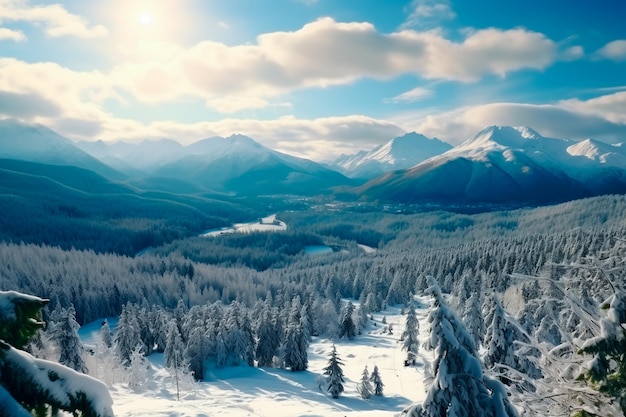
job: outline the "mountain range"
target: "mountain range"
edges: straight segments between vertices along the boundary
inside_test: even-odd
[[[0,124],[0,158],[5,160],[2,169],[7,170],[12,166],[10,159],[51,165],[65,165],[91,171],[110,181],[133,189],[171,192],[181,194],[213,193],[246,196],[295,194],[300,195],[336,194],[356,200],[399,203],[448,202],[456,204],[496,203],[543,204],[608,193],[626,193],[626,146],[608,144],[592,139],[580,141],[545,137],[528,127],[490,126],[456,147],[413,132],[394,139],[371,150],[343,156],[325,165],[272,150],[243,135],[233,135],[227,138],[212,137],[184,146],[171,139],[148,140],[138,143],[81,142],[75,143],[40,125],[29,125],[12,120],[2,120]],[[37,176],[46,176],[46,166],[37,165]],[[50,168],[49,177],[57,181],[54,170]]]
[[[548,138],[527,127],[490,126],[456,147],[406,170],[391,172],[370,181],[356,190],[356,194],[366,199],[407,203],[427,202],[431,201],[463,203],[506,203],[510,202],[536,204],[559,202],[595,195],[626,192],[626,148],[621,145],[610,145],[591,139],[578,142],[566,139]]]
[[[388,142],[378,146],[368,152],[362,151],[353,155],[343,155],[327,165],[351,178],[361,178],[372,179],[390,171],[408,169],[432,157],[443,153],[451,149],[451,145],[436,138],[430,139],[418,133],[412,132],[403,136],[395,138]]]

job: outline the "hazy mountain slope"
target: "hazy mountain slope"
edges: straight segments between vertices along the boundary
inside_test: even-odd
[[[59,165],[69,165],[87,169],[109,178],[118,180],[124,178],[124,175],[117,171],[80,149],[70,140],[41,125],[28,125],[12,119],[0,120],[0,158],[11,159]]]
[[[391,173],[373,180],[357,190],[364,198],[407,203],[429,201],[474,202],[493,202],[546,203],[563,201],[600,194],[626,192],[626,165],[622,165],[623,155],[621,147],[608,145],[593,141],[577,143],[566,139],[545,138],[530,128],[521,128],[491,126],[444,154],[434,157],[408,170]]]
[[[283,194],[287,193],[306,194],[314,194],[338,185],[344,185],[352,183],[346,177],[315,162],[291,156],[272,150],[245,136],[235,135],[228,138],[210,138],[188,146],[190,154],[153,172],[154,176],[182,179],[212,190],[245,194]]]
[[[57,166],[10,160],[0,160],[0,240],[55,245],[65,248],[71,247],[132,255],[145,247],[158,245],[175,239],[197,234],[206,229],[225,225],[255,217],[253,212],[235,203],[194,196],[184,196],[166,193],[142,192],[121,184],[117,184],[97,174],[77,167]]]
[[[452,146],[437,139],[430,139],[420,134],[414,132],[395,138],[384,144],[376,147],[368,152],[362,152],[349,156],[343,155],[334,161],[329,166],[350,177],[357,178],[373,178],[390,171],[410,168],[434,156],[439,155],[449,150]]]

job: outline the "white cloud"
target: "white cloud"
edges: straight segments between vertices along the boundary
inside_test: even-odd
[[[404,29],[410,28],[429,29],[435,28],[442,22],[446,20],[451,20],[456,18],[456,14],[453,10],[449,1],[443,0],[414,0],[409,7],[410,13],[406,20],[400,27]]]
[[[487,126],[494,125],[529,126],[546,136],[579,140],[591,137],[611,143],[626,141],[626,117],[619,120],[611,118],[609,114],[620,114],[626,102],[625,98],[618,93],[586,101],[577,100],[550,104],[494,103],[466,107],[427,116],[416,121],[408,115],[395,121],[407,130],[415,130],[429,136],[438,137],[452,144],[459,144]],[[609,115],[602,113],[603,109],[607,111]]]
[[[434,93],[433,91],[422,87],[416,87],[416,88],[393,97],[385,100],[385,102],[392,103],[411,103],[419,101],[432,96]]]
[[[521,29],[504,30],[486,29],[470,33],[460,42],[450,41],[437,32],[419,32],[408,30],[388,34],[380,33],[369,23],[339,23],[330,18],[322,18],[292,32],[273,32],[259,36],[256,44],[229,46],[217,42],[205,41],[187,49],[181,48],[168,58],[128,62],[117,66],[111,74],[117,82],[143,102],[160,102],[186,96],[201,97],[212,107],[219,111],[230,112],[248,108],[258,108],[264,101],[270,105],[274,98],[296,89],[325,87],[349,83],[362,78],[389,79],[410,73],[428,79],[474,82],[489,74],[503,77],[511,72],[523,69],[543,70],[558,58],[558,46],[542,34]]]
[[[596,52],[596,57],[601,58],[617,61],[626,61],[626,40],[614,40],[616,41],[609,42]]]
[[[28,22],[43,26],[46,34],[51,37],[74,36],[84,38],[93,38],[105,36],[108,31],[103,25],[92,25],[83,17],[70,13],[61,4],[41,5],[32,5],[26,0],[0,0],[0,21]]]
[[[12,30],[7,28],[1,28],[0,26],[0,41],[7,40],[9,40],[17,42],[25,41],[26,37],[23,32],[19,31]]]
[[[596,115],[612,122],[626,124],[626,91],[619,91],[617,92],[586,100],[573,99],[561,101],[559,104],[563,107],[577,111]],[[623,137],[624,141],[626,141],[626,137]]]

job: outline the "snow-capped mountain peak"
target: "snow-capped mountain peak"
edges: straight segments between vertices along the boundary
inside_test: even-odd
[[[405,135],[395,138],[384,144],[378,146],[368,152],[363,151],[351,156],[342,155],[330,165],[347,175],[356,178],[371,178],[393,170],[406,169],[416,165],[427,159],[451,149],[450,145],[437,139],[430,139],[423,135],[412,132]]]
[[[590,138],[589,138],[568,147],[567,152],[569,155],[574,156],[583,157],[595,162],[612,166],[625,167],[626,165],[626,150],[622,143],[614,145],[609,144]]]

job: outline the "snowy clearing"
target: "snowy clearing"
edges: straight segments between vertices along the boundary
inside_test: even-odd
[[[200,237],[213,237],[226,234],[239,233],[264,232],[286,230],[288,226],[284,222],[276,219],[276,215],[274,214],[263,218],[255,222],[245,223],[237,223],[230,227],[226,227],[218,229],[213,229],[201,234]]]
[[[416,366],[404,367],[405,352],[401,350],[400,336],[404,330],[406,317],[400,314],[400,308],[390,308],[383,312],[374,314],[374,319],[364,333],[351,341],[343,339],[335,341],[338,354],[344,364],[345,392],[336,400],[319,387],[318,379],[327,365],[334,341],[326,339],[314,338],[308,351],[309,370],[300,372],[272,368],[228,367],[219,369],[209,368],[204,382],[191,384],[181,389],[180,401],[177,400],[175,381],[164,367],[162,353],[149,356],[150,366],[148,382],[137,392],[128,388],[127,384],[115,384],[110,388],[114,403],[115,416],[192,417],[234,416],[277,417],[304,416],[308,417],[353,416],[395,416],[411,403],[424,399],[424,355],[432,361],[432,352],[420,352],[420,357]],[[361,399],[356,389],[366,364],[370,373],[377,364],[384,385],[384,397],[373,396],[370,400]],[[420,341],[424,340],[428,332],[425,318],[428,311],[429,299],[417,299],[416,311],[420,324]],[[391,335],[387,330],[390,323],[394,329]]]

